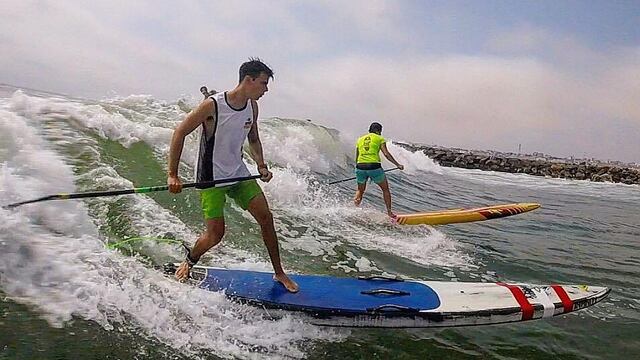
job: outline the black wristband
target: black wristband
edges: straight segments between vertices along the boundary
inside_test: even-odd
[[[182,245],[185,249],[186,251],[186,255],[185,260],[188,264],[190,268],[196,265],[199,259],[194,261],[190,254],[191,250],[183,243]]]
[[[199,260],[194,260],[191,258],[190,253],[187,253],[185,260],[186,260],[190,268],[196,265],[198,261]]]

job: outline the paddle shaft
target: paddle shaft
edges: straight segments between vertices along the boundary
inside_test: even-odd
[[[356,177],[353,177],[345,179],[329,182],[328,185],[332,185],[335,184],[352,180],[356,179]],[[386,172],[394,171],[400,168],[397,167],[389,169],[383,171]]]
[[[52,200],[74,199],[124,195],[164,191],[168,190],[168,185],[161,186],[154,186],[120,190],[104,191],[89,192],[65,194],[64,193],[45,196],[40,198],[14,203],[2,207],[5,209],[11,209],[26,204]],[[188,183],[182,185],[183,188],[189,188],[193,187],[206,188],[212,187],[218,184],[255,179],[262,177],[262,175],[251,175],[253,176],[240,177],[202,182]]]

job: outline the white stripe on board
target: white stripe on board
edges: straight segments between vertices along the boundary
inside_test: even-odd
[[[555,311],[555,305],[549,297],[545,290],[546,288],[533,288],[531,289],[536,295],[537,300],[544,306],[544,312],[542,317],[544,318],[553,316]]]

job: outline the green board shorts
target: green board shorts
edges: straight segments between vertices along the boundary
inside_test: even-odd
[[[262,194],[262,190],[254,178],[253,180],[242,181],[232,185],[221,187],[215,187],[201,190],[200,193],[202,209],[205,219],[223,218],[224,208],[227,196],[233,199],[242,209],[247,210],[251,200],[258,195]]]
[[[385,174],[382,168],[370,170],[355,169],[356,176],[356,180],[358,184],[362,184],[366,183],[367,179],[371,178],[374,183],[378,184],[382,183],[385,179]]]

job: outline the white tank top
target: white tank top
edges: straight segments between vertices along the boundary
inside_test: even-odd
[[[211,96],[216,105],[213,116],[203,123],[200,136],[196,177],[196,182],[219,180],[237,177],[243,177],[251,175],[242,159],[242,147],[254,121],[253,116],[252,104],[250,100],[240,109],[235,109],[227,103],[227,92],[222,92]],[[233,183],[215,185],[219,187],[232,185]]]

